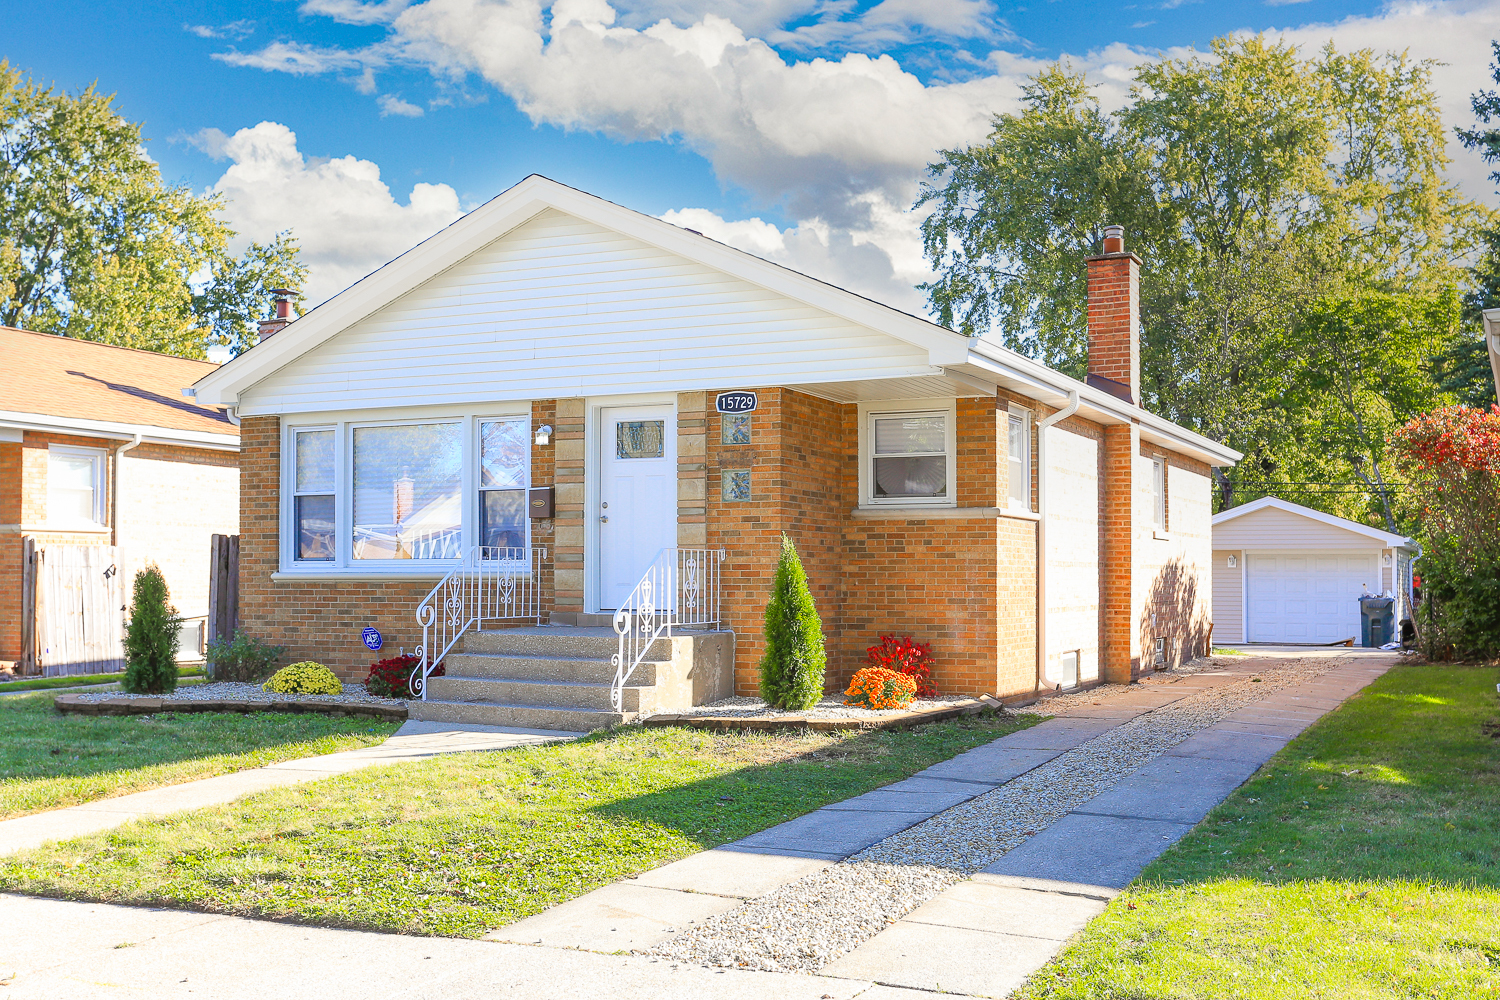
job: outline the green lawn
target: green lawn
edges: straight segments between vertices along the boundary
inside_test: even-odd
[[[1500,998],[1500,741],[1499,668],[1424,665],[1398,667],[1305,733],[1148,869],[1060,958],[1036,975],[1019,995],[1028,998],[1298,999]]]
[[[625,727],[569,743],[496,752],[447,755],[418,763],[373,768],[309,784],[268,791],[228,805],[121,828],[0,861],[0,890],[94,900],[180,907],[404,933],[475,936],[612,881],[736,839],[828,803],[867,791],[1035,722],[1036,716],[967,719],[901,731],[712,734],[690,729]]]
[[[47,690],[61,688],[120,683],[124,678],[123,672],[116,673],[43,677],[37,677],[13,681],[0,682],[0,694],[31,690]],[[203,667],[179,668],[179,678],[202,678]],[[193,684],[199,681],[188,681]]]
[[[378,744],[398,727],[394,724],[316,715],[203,713],[116,717],[63,715],[54,710],[52,692],[0,697],[0,819],[237,771],[295,758]]]

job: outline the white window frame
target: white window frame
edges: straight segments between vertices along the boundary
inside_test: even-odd
[[[1032,467],[1033,437],[1032,411],[1016,404],[1010,404],[1007,411],[1005,444],[1007,456],[1007,472],[1008,478],[1006,507],[1028,511],[1033,511]],[[1024,499],[1015,497],[1012,492],[1013,486],[1010,475],[1016,465],[1009,453],[1009,434],[1011,421],[1018,418],[1022,425],[1023,454],[1019,463],[1023,472],[1024,490]]]
[[[90,530],[95,531],[108,528],[107,492],[106,494],[108,453],[103,449],[54,444],[48,444],[48,489],[45,522],[50,530]],[[93,520],[83,522],[63,520],[54,514],[51,498],[51,458],[53,454],[89,458],[93,468]]]
[[[472,498],[466,497],[465,514],[472,505],[472,546],[480,543],[479,532],[481,521],[481,494],[486,491],[482,484],[480,464],[482,457],[482,423],[525,417],[526,424],[527,457],[523,473],[522,500],[524,540],[523,547],[530,547],[532,538],[532,530],[529,501],[532,483],[531,448],[533,436],[529,411],[525,414],[518,413],[498,414],[479,414],[474,417],[472,429],[472,473],[473,479]],[[469,527],[465,525],[466,550],[470,545],[466,542],[470,535]]]
[[[1151,456],[1152,468],[1151,491],[1152,509],[1151,513],[1153,529],[1156,533],[1164,534],[1169,530],[1168,509],[1168,464],[1165,456],[1159,454]]]
[[[480,423],[490,420],[522,418],[526,421],[528,441],[533,433],[530,401],[519,401],[513,404],[461,409],[402,408],[397,410],[307,414],[304,420],[295,415],[283,416],[279,499],[280,549],[278,577],[334,577],[350,579],[429,578],[443,576],[457,564],[459,559],[353,559],[353,433],[356,428],[439,423],[459,423],[462,446],[460,485],[461,493],[461,552],[468,553],[478,544],[480,499],[479,495]],[[295,435],[298,431],[335,429],[335,558],[331,560],[300,560],[296,559],[295,516]],[[525,481],[529,492],[532,481],[531,450],[528,445]],[[525,518],[527,546],[532,543],[530,514]]]
[[[859,482],[861,506],[951,508],[957,507],[956,399],[952,398],[929,398],[924,399],[894,400],[859,404]],[[874,418],[881,417],[942,415],[945,419],[946,496],[930,498],[906,497],[875,497],[873,481],[873,434]]]

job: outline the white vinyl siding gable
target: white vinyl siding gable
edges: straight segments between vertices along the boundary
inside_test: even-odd
[[[1384,547],[1379,540],[1288,511],[1267,508],[1219,523],[1213,527],[1213,542],[1215,550],[1268,550],[1300,550],[1360,549],[1378,552]]]
[[[649,391],[687,391],[705,386],[768,385],[932,375],[926,351],[640,241],[550,209],[269,376],[241,395],[241,414],[289,413],[398,404],[458,404],[480,400],[516,400]]]

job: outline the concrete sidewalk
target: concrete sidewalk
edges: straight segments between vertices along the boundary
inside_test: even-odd
[[[504,749],[574,738],[577,733],[409,721],[379,746],[285,761],[281,763],[29,815],[0,822],[0,856],[33,848],[47,842],[72,838],[118,826],[133,820],[226,803],[259,791],[352,772],[370,766],[418,761],[445,753]]]

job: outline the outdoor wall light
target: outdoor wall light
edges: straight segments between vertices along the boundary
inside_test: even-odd
[[[535,443],[539,446],[544,446],[549,444],[550,439],[553,429],[551,425],[544,424],[536,429],[535,436]]]

